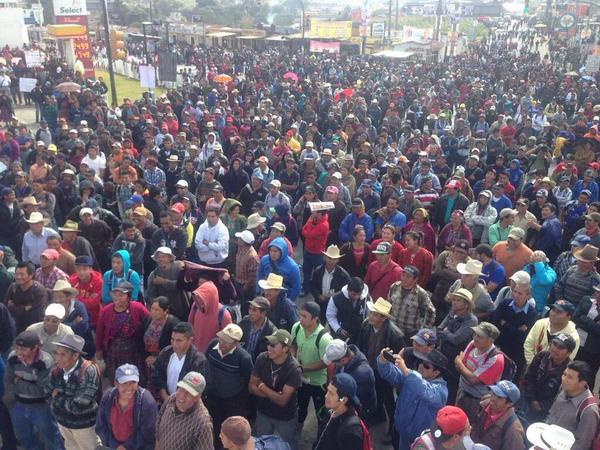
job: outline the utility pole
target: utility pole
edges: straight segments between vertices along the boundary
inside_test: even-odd
[[[147,41],[147,37],[146,26],[148,25],[152,25],[152,22],[142,22],[143,35],[144,43],[144,51],[146,63],[148,65],[150,65],[149,55],[148,50]]]
[[[392,42],[391,39],[391,35],[392,15],[392,0],[389,0],[388,5],[388,19],[387,23],[388,27],[387,26],[388,45],[390,45],[390,47]]]
[[[399,26],[399,0],[396,0],[395,9],[395,29],[398,30]]]
[[[102,12],[103,12],[102,16],[104,24],[105,32],[105,39],[108,64],[109,78],[110,82],[111,92],[113,103],[117,104],[118,102],[115,77],[113,65],[112,52],[110,40],[109,21],[107,5],[107,0],[101,0]]]

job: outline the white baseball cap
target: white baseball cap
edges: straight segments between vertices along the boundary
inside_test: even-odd
[[[245,243],[249,245],[253,244],[255,240],[254,234],[251,231],[247,230],[243,230],[245,231],[235,233],[235,237],[239,238]]]
[[[66,312],[64,306],[60,304],[56,303],[51,303],[45,310],[45,316],[51,316],[56,317],[60,320],[64,319]]]
[[[348,352],[348,347],[346,343],[340,339],[334,339],[328,344],[326,348],[325,353],[322,359],[324,364],[328,365],[343,358]]]

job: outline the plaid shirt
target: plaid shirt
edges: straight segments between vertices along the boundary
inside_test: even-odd
[[[155,168],[154,170],[144,169],[144,178],[149,185],[154,186],[159,186],[163,189],[166,183],[166,176],[163,170],[159,168]]]
[[[199,398],[199,404],[182,414],[176,411],[175,399],[175,395],[171,395],[167,401],[163,404],[158,414],[156,429],[157,450],[213,450],[213,431],[212,420],[206,408]]]
[[[403,290],[401,286],[401,282],[396,282],[391,285],[388,297],[388,301],[392,304],[391,319],[403,332],[405,336],[412,336],[420,329],[425,327],[430,328],[433,326],[436,312],[429,295],[424,289],[417,285],[411,290],[407,294],[403,295]]]
[[[41,284],[46,288],[50,290],[54,288],[55,283],[59,280],[69,281],[69,278],[67,274],[57,267],[55,267],[47,274],[41,267],[35,270],[34,280],[39,282]]]

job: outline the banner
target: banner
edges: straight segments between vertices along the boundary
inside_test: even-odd
[[[55,16],[80,16],[88,14],[87,9],[86,0],[53,0],[54,12]]]
[[[84,71],[84,77],[89,78],[95,78],[95,74],[89,37],[88,20],[86,15],[82,15],[78,16],[56,16],[56,24],[75,24],[82,25],[86,28],[86,32],[83,35],[72,38],[72,44],[76,63],[79,61],[83,67]]]
[[[380,37],[384,36],[385,32],[385,23],[383,22],[379,22],[375,23],[372,23],[371,28],[371,36],[374,37]]]
[[[340,53],[340,42],[323,42],[319,41],[311,40],[309,50],[310,52],[321,53]]]
[[[419,28],[408,26],[403,26],[402,41],[403,42],[426,40],[432,39],[433,35],[433,28]]]
[[[311,19],[310,26],[309,37],[312,39],[328,39],[349,40],[352,36],[352,21],[322,21]]]
[[[19,88],[20,92],[30,92],[35,88],[37,83],[37,79],[33,78],[19,78]]]
[[[149,65],[140,65],[139,68],[140,82],[140,86],[144,88],[149,88],[153,89],[156,88],[156,84],[155,71],[153,66]]]
[[[24,51],[25,59],[26,66],[31,68],[36,67],[43,67],[44,59],[42,53],[38,50],[33,50],[29,51]]]

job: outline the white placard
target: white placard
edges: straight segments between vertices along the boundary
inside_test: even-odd
[[[156,81],[154,67],[150,65],[140,65],[139,68],[140,79],[140,83],[141,87],[148,88],[156,88]]]
[[[25,60],[27,67],[43,67],[44,60],[43,56],[41,52],[36,50],[31,50],[33,51],[24,51],[25,56]]]
[[[37,83],[37,79],[33,78],[20,78],[19,81],[19,90],[22,92],[30,92],[35,88]]]
[[[588,55],[585,67],[585,71],[589,73],[594,73],[600,70],[600,55]]]

